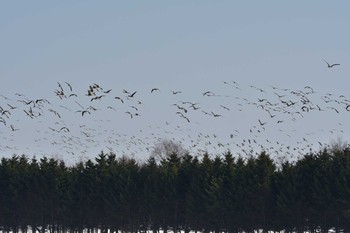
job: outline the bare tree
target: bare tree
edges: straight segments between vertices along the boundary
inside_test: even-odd
[[[188,150],[186,150],[180,142],[175,142],[171,140],[167,139],[163,139],[158,143],[157,143],[151,153],[151,156],[155,158],[155,159],[159,161],[164,159],[168,157],[173,153],[175,153],[180,157],[184,156],[187,152],[188,154]]]
[[[329,148],[330,151],[334,153],[336,152],[340,152],[349,147],[349,145],[345,140],[344,141],[342,137],[338,137],[336,140],[332,140],[330,143]]]

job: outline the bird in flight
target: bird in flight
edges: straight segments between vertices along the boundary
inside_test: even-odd
[[[171,92],[175,95],[181,93],[181,91],[173,91]]]
[[[71,131],[66,127],[62,127],[59,131],[59,132],[63,131],[67,132]]]
[[[210,91],[207,91],[201,94],[204,96],[211,96],[216,95],[214,93]]]
[[[222,115],[214,113],[215,112],[211,112],[211,113],[213,116],[214,117],[221,117]]]
[[[152,93],[155,91],[159,91],[159,89],[158,88],[154,88],[151,90],[151,94]]]
[[[261,119],[258,119],[258,120],[260,124],[260,126],[264,126],[267,122],[264,122],[264,123],[259,120]]]
[[[326,63],[329,69],[330,68],[331,68],[335,66],[339,66],[341,64],[337,63],[333,64],[329,64],[326,60],[324,60]]]
[[[95,100],[99,100],[106,95],[100,95],[102,96],[97,96],[91,99],[91,101]]]
[[[134,92],[133,93],[128,95],[128,97],[133,98],[131,97],[135,97],[133,96],[138,92],[136,91]]]
[[[129,111],[125,112],[125,113],[130,115],[131,119],[133,118],[133,114]]]
[[[79,110],[75,112],[80,112],[82,116],[85,116],[83,115],[87,113],[91,115],[91,112],[87,110]]]
[[[106,94],[110,93],[112,90],[113,89],[109,89],[109,90],[103,92]]]
[[[15,126],[12,125],[10,125],[11,131],[17,131],[20,130],[13,127]]]
[[[72,87],[70,83],[66,82],[65,82],[69,88],[70,90],[71,91],[72,91]]]
[[[115,99],[119,99],[124,105],[124,103],[123,99],[117,96],[115,97],[113,98]]]

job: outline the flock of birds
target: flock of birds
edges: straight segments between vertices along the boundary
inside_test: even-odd
[[[4,157],[6,153],[29,153],[58,156],[76,156],[80,159],[96,155],[101,149],[129,155],[148,157],[156,145],[166,138],[179,143],[190,151],[203,153],[205,151],[216,153],[228,150],[235,151],[243,156],[250,156],[263,150],[278,158],[296,158],[312,149],[326,147],[325,137],[334,137],[347,134],[349,130],[339,116],[350,112],[350,98],[344,95],[329,93],[321,93],[309,86],[296,90],[271,86],[263,88],[252,85],[244,86],[233,80],[220,82],[220,93],[214,90],[194,91],[188,95],[182,90],[167,90],[157,87],[146,90],[128,90],[124,89],[117,91],[112,88],[106,88],[97,83],[92,83],[80,94],[70,82],[58,82],[49,98],[33,98],[19,92],[9,96],[0,95],[0,151]],[[308,126],[315,127],[313,131],[300,134],[297,132]],[[322,115],[329,120],[317,123],[314,122]],[[325,60],[329,69],[341,64],[330,64]],[[319,137],[322,133],[328,135]]]

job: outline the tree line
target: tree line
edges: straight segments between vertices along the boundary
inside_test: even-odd
[[[307,154],[295,162],[284,161],[278,164],[266,153],[262,152],[257,156],[248,158],[236,157],[229,151],[219,156],[210,156],[205,153],[199,156],[194,156],[189,153],[180,156],[176,153],[171,153],[159,160],[152,157],[141,163],[132,158],[117,156],[113,153],[100,153],[95,159],[77,163],[68,167],[63,161],[46,157],[38,159],[24,156],[16,156],[1,159],[0,168],[0,231],[26,232],[30,229],[40,232],[81,232],[85,229],[90,233],[94,232],[98,229],[102,231],[141,232],[148,230],[155,232],[161,230],[207,232],[253,232],[260,229],[265,232],[270,231],[301,232],[308,230],[312,232],[319,231],[326,232],[332,227],[338,232],[350,232],[350,147],[339,150],[325,150]]]

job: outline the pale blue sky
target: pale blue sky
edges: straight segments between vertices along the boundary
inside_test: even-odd
[[[142,120],[137,124],[129,119],[120,118],[120,114],[111,118],[112,123],[104,123],[100,128],[106,129],[128,127],[136,131],[148,125],[163,127],[164,121],[179,120],[171,104],[179,100],[193,100],[214,109],[221,103],[234,104],[234,99],[212,103],[200,95],[207,90],[215,90],[216,94],[232,94],[222,82],[234,80],[244,87],[239,97],[253,97],[249,84],[269,90],[268,99],[276,98],[270,85],[301,91],[307,85],[322,93],[350,96],[349,86],[350,34],[348,27],[350,22],[349,1],[229,1],[202,1],[4,1],[0,3],[0,93],[15,100],[14,93],[22,93],[31,98],[48,98],[56,108],[60,104],[54,94],[58,82],[69,82],[80,93],[79,100],[84,99],[88,86],[93,83],[99,83],[105,90],[111,88],[114,96],[120,95],[123,89],[139,91],[137,95],[144,101]],[[312,121],[311,132],[328,128],[325,124],[333,120],[337,123],[346,124],[349,113],[344,112],[334,115],[315,114],[309,122],[300,121],[300,129],[307,130]],[[9,141],[8,126],[2,126],[3,141],[1,145],[4,153],[36,152],[34,148],[20,149],[24,143],[29,145],[33,142],[13,136],[13,142]],[[194,119],[198,124],[186,124],[180,120],[181,126],[199,131],[214,131],[227,137],[227,120],[232,119],[228,117],[215,123],[215,131],[210,123],[201,123],[203,116],[198,114]],[[248,129],[252,127],[252,123],[247,120],[251,114],[257,116],[251,121],[265,117],[247,109],[246,113],[234,119],[235,123]],[[81,119],[75,115],[64,117],[65,124],[80,124]],[[25,115],[18,113],[11,118],[20,125],[28,121]],[[13,134],[32,135],[32,130],[21,128]],[[313,140],[329,141],[331,136],[319,134]],[[169,90],[183,90],[183,96],[175,98]],[[157,96],[149,94],[151,87],[157,87],[162,90]],[[342,64],[329,70],[323,59],[333,63]],[[38,139],[50,125],[42,124]],[[36,147],[52,150],[44,142]],[[17,150],[3,149],[7,142]],[[9,102],[0,98],[0,106],[4,107]],[[103,142],[97,150],[106,149]],[[349,130],[349,125],[343,125],[343,130]],[[106,106],[112,103],[105,100]],[[179,132],[177,139],[183,136]],[[142,135],[142,141],[148,135]],[[100,119],[104,120],[105,112]],[[45,120],[51,116],[47,114]]]

